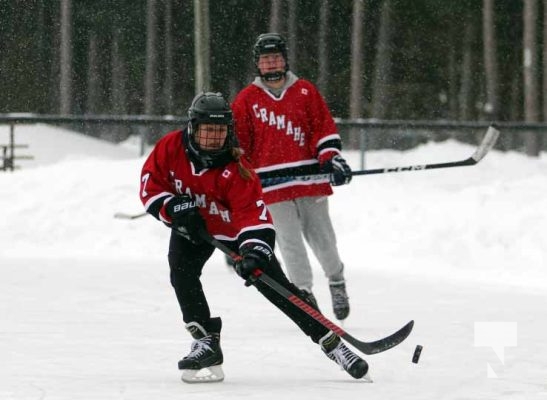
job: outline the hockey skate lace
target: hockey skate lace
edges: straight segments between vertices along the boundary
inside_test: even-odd
[[[194,358],[199,358],[203,355],[208,351],[212,351],[212,349],[209,342],[211,338],[208,335],[207,337],[197,340],[193,341],[190,352],[185,358],[191,359]]]
[[[348,370],[353,364],[353,363],[360,358],[352,352],[349,348],[340,343],[329,355],[333,360],[345,370]]]

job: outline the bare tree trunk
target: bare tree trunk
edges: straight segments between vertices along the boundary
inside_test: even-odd
[[[517,121],[522,119],[521,105],[522,103],[522,84],[521,70],[516,68],[511,72],[510,79],[510,94],[506,100],[509,104],[508,113],[509,120]],[[513,132],[508,132],[500,138],[500,144],[504,150],[513,150],[517,147],[516,142],[519,136]]]
[[[53,22],[54,26],[51,35],[51,39],[52,45],[48,48],[47,56],[51,61],[49,65],[48,78],[49,82],[46,93],[48,98],[55,99],[60,98],[60,78],[61,46],[57,45],[62,41],[60,40],[61,34],[61,27],[60,18],[55,18]],[[61,105],[54,102],[50,102],[44,106],[45,110],[50,113],[61,113]],[[0,59],[4,59],[1,56]]]
[[[270,16],[269,27],[270,32],[274,32],[281,33],[282,31],[282,26],[281,22],[282,14],[282,0],[271,0]]]
[[[371,117],[381,119],[385,119],[389,109],[389,103],[390,95],[389,91],[391,80],[391,30],[392,32],[391,0],[384,0],[381,10],[379,33],[378,37],[374,79],[372,92],[373,96]]]
[[[319,67],[317,85],[319,90],[324,96],[328,98],[328,77],[329,73],[328,54],[328,43],[329,21],[329,0],[321,0],[320,11],[319,28],[318,51],[318,69]]]
[[[163,95],[165,103],[165,112],[168,114],[173,114],[174,110],[173,87],[173,76],[174,72],[173,67],[173,34],[172,27],[173,13],[172,0],[165,0],[165,79],[163,89]]]
[[[147,7],[146,26],[147,30],[146,37],[146,56],[145,71],[144,94],[144,114],[151,115],[155,113],[154,106],[156,102],[157,70],[157,52],[158,48],[157,43],[157,0],[147,0]],[[144,145],[155,143],[158,138],[158,134],[157,130],[153,131],[149,128],[144,126],[140,126],[139,130],[142,138],[141,143],[141,154],[144,154]]]
[[[537,0],[524,0],[523,21],[523,64],[524,86],[524,109],[525,121],[530,122],[538,122],[540,118],[539,95],[538,91],[539,85],[539,75],[537,57],[538,55],[536,30],[538,7]],[[534,132],[526,132],[524,135],[526,154],[532,156],[538,156],[540,150],[538,133]]]
[[[297,1],[293,0],[294,1],[289,1],[288,12],[288,57],[291,69],[295,71],[298,70],[297,49],[297,40],[298,36],[297,21]]]
[[[543,12],[544,10],[543,19],[543,92],[542,90],[543,96],[543,121],[547,121],[547,0],[543,0]]]
[[[146,54],[145,86],[144,101],[144,114],[153,114],[156,94],[157,62],[157,0],[147,0],[147,31]]]
[[[72,92],[72,0],[61,0],[61,19],[60,66],[60,78],[59,82],[60,94],[60,114],[71,114]]]
[[[487,99],[484,110],[492,120],[497,120],[499,116],[498,74],[497,51],[497,41],[495,29],[494,0],[483,0],[483,49],[485,69],[486,91],[486,95]]]
[[[91,114],[95,114],[99,112],[99,106],[101,103],[101,84],[100,86],[101,79],[99,69],[100,60],[99,59],[98,44],[97,33],[92,32],[89,39],[88,50],[88,61],[87,84],[87,95],[85,112]]]
[[[113,35],[111,53],[111,76],[112,82],[111,99],[111,107],[115,115],[116,114],[123,114],[127,113],[127,101],[126,84],[127,74],[125,62],[123,55],[120,50],[120,33],[119,29],[115,29]]]
[[[363,58],[363,48],[362,41],[364,5],[362,0],[353,0],[352,25],[352,35],[351,58],[351,71],[350,94],[350,118],[356,118],[361,117],[363,108],[363,70],[362,66]]]
[[[246,70],[241,72],[245,74],[245,82],[252,81],[258,74],[257,68],[254,62],[248,62]],[[262,23],[256,18],[251,18],[248,22],[248,28],[247,28],[249,32],[258,32],[262,33]],[[247,57],[252,61],[252,52],[249,52]],[[270,19],[270,31],[275,32],[271,27],[271,16]],[[254,44],[254,40],[256,40],[256,36],[253,39],[253,46]],[[272,4],[272,10],[273,8],[273,2]]]
[[[36,76],[40,79],[39,89],[37,92],[37,96],[39,99],[37,112],[48,112],[43,108],[48,101],[47,92],[48,78],[47,59],[47,53],[46,49],[50,44],[46,36],[46,15],[44,1],[42,0],[37,6],[38,21],[36,29],[35,40],[38,51],[37,52],[35,64],[36,66]],[[3,70],[0,64],[0,70]],[[0,46],[0,52],[2,51]]]
[[[450,38],[451,43],[449,47],[448,60],[448,80],[449,78],[448,87],[448,101],[449,119],[456,120],[458,119],[458,107],[459,75],[458,66],[460,65],[459,60],[459,55],[458,50],[460,46],[461,38],[461,34],[459,30],[459,23],[458,25],[453,21],[451,21],[450,29],[451,33]]]
[[[519,70],[514,70],[511,77],[511,92],[510,101],[511,105],[510,112],[509,116],[511,120],[515,121],[522,120],[522,84],[522,76]]]
[[[352,23],[351,69],[350,96],[350,118],[354,119],[362,116],[363,105],[364,101],[363,86],[363,26],[364,4],[364,0],[353,0]],[[359,136],[360,132],[352,128],[349,139],[349,148],[358,148],[359,142]]]
[[[473,66],[475,63],[473,49],[476,33],[476,28],[471,13],[465,16],[466,21],[464,31],[461,72],[461,80],[459,100],[460,110],[460,120],[471,120],[473,116],[473,107],[474,99],[473,92],[474,78],[473,73],[474,69]]]
[[[120,115],[127,114],[127,88],[126,84],[127,78],[126,64],[120,49],[120,30],[115,28],[113,34],[112,40],[111,55],[111,107],[113,114]],[[131,132],[128,126],[115,126],[110,139],[115,142],[119,142],[128,138]]]
[[[194,27],[195,49],[195,93],[211,90],[210,56],[210,39],[209,16],[209,0],[194,0]]]
[[[15,22],[13,18],[7,17],[4,16],[0,7],[1,28],[0,31],[0,71],[3,77],[5,73],[4,71],[8,71],[10,67],[10,58],[7,49],[15,47],[15,41],[14,26]]]

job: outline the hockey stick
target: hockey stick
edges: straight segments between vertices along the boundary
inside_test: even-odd
[[[490,125],[482,141],[476,149],[474,153],[468,158],[460,161],[414,165],[398,167],[371,169],[352,171],[352,176],[366,175],[397,172],[445,168],[475,165],[492,149],[496,142],[500,132],[492,125]],[[294,176],[270,177],[261,179],[263,187],[266,187],[283,183],[295,181],[312,181],[321,180],[330,181],[331,173],[317,173],[319,174],[298,175]]]
[[[369,342],[360,341],[329,320],[322,314],[295,295],[265,273],[259,270],[255,270],[253,274],[253,279],[258,280],[264,283],[321,324],[328,329],[332,331],[364,354],[370,355],[380,353],[398,345],[406,339],[412,331],[414,322],[413,320],[409,321],[406,325],[391,335],[375,341]],[[241,260],[241,256],[231,250],[222,243],[211,236],[208,232],[201,230],[200,235],[202,238],[227,255],[231,257],[234,262]]]
[[[352,176],[366,175],[397,172],[457,167],[474,165],[481,161],[488,152],[492,149],[496,142],[500,132],[496,129],[494,125],[490,125],[482,141],[471,156],[469,158],[459,161],[406,166],[386,168],[370,169],[352,171]],[[261,178],[262,187],[267,187],[288,182],[297,181],[312,181],[323,180],[327,182],[331,179],[331,173],[319,173],[313,174],[287,176],[271,177]],[[114,218],[123,219],[136,219],[144,216],[148,213],[144,212],[139,214],[128,214],[121,212],[114,213]]]
[[[117,212],[114,214],[114,218],[121,219],[128,219],[130,220],[140,218],[145,216],[148,214],[145,212],[137,214],[129,214],[122,212]]]

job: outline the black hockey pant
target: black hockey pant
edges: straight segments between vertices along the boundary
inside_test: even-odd
[[[200,279],[204,265],[216,249],[208,243],[195,244],[172,231],[169,246],[168,263],[169,261],[171,283],[175,291],[182,313],[184,322],[188,323],[194,321],[199,323],[208,330],[210,325],[211,316],[209,307],[202,286]],[[304,333],[317,343],[319,339],[328,333],[328,329],[261,281],[257,281],[254,286],[272,303],[294,321]],[[305,297],[296,286],[289,282],[275,256],[271,263],[266,267],[264,272],[274,279],[280,284],[303,300],[307,301]],[[234,244],[225,243],[232,248]]]

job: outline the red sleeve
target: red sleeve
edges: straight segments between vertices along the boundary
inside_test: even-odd
[[[316,154],[317,158],[321,164],[330,159],[334,156],[341,153],[341,141],[334,120],[328,107],[322,96],[314,85],[306,81],[308,87],[307,88],[310,92],[310,100],[307,105],[308,109],[308,114],[311,120],[312,132],[313,132],[312,139],[309,143],[312,154]]]
[[[243,149],[248,149],[248,153],[252,153],[253,139],[253,131],[252,116],[249,114],[253,108],[247,105],[251,96],[250,86],[240,91],[234,100],[231,106],[234,117],[235,132],[239,142],[239,146]]]
[[[257,175],[251,168],[249,163],[242,159],[242,164],[251,171],[252,178],[248,179],[244,179],[239,173],[234,175],[234,177],[227,188],[227,194],[229,207],[232,211],[233,225],[238,231],[238,243],[240,247],[251,242],[256,242],[268,245],[273,251],[275,238],[275,232],[271,215],[263,199],[262,189],[260,181]]]
[[[141,170],[140,191],[139,195],[146,211],[158,219],[169,224],[171,223],[170,217],[166,214],[164,205],[175,195],[169,178],[169,160],[174,156],[170,154],[170,143],[175,139],[180,136],[180,131],[176,131],[168,134],[159,140],[145,162]]]

